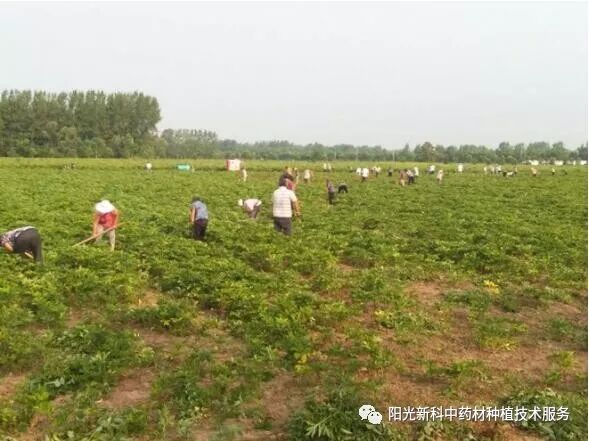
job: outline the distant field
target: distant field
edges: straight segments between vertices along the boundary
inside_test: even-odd
[[[466,165],[464,174],[456,174],[454,164],[439,165],[447,171],[441,186],[422,169],[416,185],[403,188],[386,175],[387,163],[380,163],[384,173],[364,184],[349,170],[357,162],[332,162],[335,171],[323,174],[320,163],[248,161],[249,180],[243,184],[236,173],[222,171],[223,160],[155,160],[153,173],[142,171],[142,160],[0,159],[1,232],[30,223],[38,228],[44,240],[45,266],[39,267],[14,255],[0,255],[0,438],[28,440],[504,440],[587,440],[587,167],[565,166],[552,177],[549,166],[539,166],[540,175],[533,179],[528,166],[520,166],[516,178],[482,174],[482,165]],[[388,422],[387,406],[477,406],[565,406],[570,412],[569,421],[512,423],[490,422]],[[314,169],[313,183],[297,187],[303,214],[289,239],[272,230],[270,199],[283,166]],[[105,245],[70,246],[90,235],[93,205],[108,197],[123,213],[115,253]],[[195,242],[188,235],[188,206],[192,195],[202,196],[211,215],[207,244]],[[260,197],[265,205],[257,222],[249,221],[237,205],[238,198]],[[347,183],[351,192],[339,196],[334,207],[327,207],[324,178]],[[374,426],[360,420],[357,407],[369,402],[383,413],[385,424]],[[192,163],[195,172],[175,171],[175,163]],[[72,171],[61,168],[72,161],[77,165]]]

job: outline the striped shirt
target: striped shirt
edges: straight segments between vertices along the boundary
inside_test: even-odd
[[[273,209],[273,216],[283,218],[292,218],[292,203],[298,201],[294,191],[287,189],[284,185],[275,190],[272,197]]]

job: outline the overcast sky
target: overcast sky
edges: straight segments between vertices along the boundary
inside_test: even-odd
[[[216,131],[220,137],[244,141],[286,139],[299,143],[319,142],[330,145],[338,143],[366,144],[394,148],[429,141],[446,145],[472,143],[496,147],[499,142],[562,141],[571,149],[587,141],[588,47],[587,3],[407,3],[54,3],[30,4],[0,3],[0,90],[9,88],[66,91],[73,89],[101,89],[108,92],[139,90],[158,98],[163,116],[158,128],[198,128]]]

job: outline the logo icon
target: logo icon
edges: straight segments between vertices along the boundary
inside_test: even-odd
[[[360,407],[358,412],[361,419],[364,420],[368,420],[371,424],[376,425],[380,424],[382,421],[382,415],[371,405],[365,404]]]

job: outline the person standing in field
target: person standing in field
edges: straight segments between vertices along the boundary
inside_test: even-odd
[[[0,244],[5,251],[11,253],[24,254],[28,257],[32,257],[38,263],[42,263],[43,259],[42,254],[42,243],[40,235],[36,228],[30,226],[26,226],[3,233],[0,237]]]
[[[369,176],[369,170],[367,167],[363,167],[361,171],[361,182],[366,182]]]
[[[205,203],[201,199],[200,197],[195,196],[192,198],[192,202],[190,206],[190,212],[189,221],[193,228],[193,237],[195,240],[204,241],[209,219],[208,209]]]
[[[336,191],[334,186],[332,182],[328,179],[326,182],[327,195],[328,203],[329,205],[333,205],[336,195]]]
[[[272,198],[274,225],[275,230],[284,234],[290,236],[292,232],[292,219],[293,211],[296,216],[300,216],[300,209],[298,200],[294,191],[288,189],[286,179],[281,179],[278,189],[274,191]]]
[[[238,205],[243,208],[244,212],[252,219],[256,219],[259,212],[261,208],[262,202],[260,199],[250,198],[245,200],[240,199],[238,202]]]
[[[310,169],[305,169],[303,175],[303,179],[306,184],[307,184],[310,182],[311,178],[311,173]]]
[[[414,168],[414,182],[416,182],[416,180],[419,175],[419,169],[416,165]]]
[[[410,185],[415,183],[415,179],[413,171],[410,169],[408,169],[407,172],[407,176],[408,184]]]
[[[538,172],[536,168],[534,167],[531,168],[532,176],[535,177],[538,175]]]
[[[403,186],[404,187],[407,181],[407,170],[405,169],[401,169],[399,172],[399,185]]]
[[[296,188],[295,181],[291,167],[285,167],[284,171],[280,177],[279,179],[279,183],[284,180],[286,183],[287,188],[294,191]]]
[[[444,175],[444,173],[443,169],[440,169],[437,173],[437,177],[436,177],[438,184],[442,184],[443,179]]]
[[[390,166],[387,171],[387,175],[388,177],[392,177],[393,175],[393,170]]]
[[[93,236],[96,236],[95,243],[98,243],[102,238],[103,234],[107,234],[111,251],[115,249],[116,234],[115,232],[118,225],[119,216],[119,212],[111,202],[107,200],[103,200],[95,205],[95,211],[93,223]]]
[[[248,174],[246,169],[245,167],[241,169],[241,177],[243,182],[246,182],[247,180]]]

